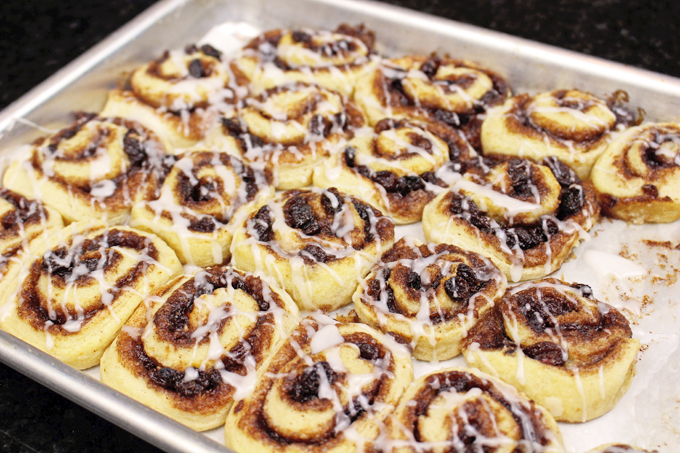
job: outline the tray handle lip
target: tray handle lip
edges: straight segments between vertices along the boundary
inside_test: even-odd
[[[0,331],[0,361],[12,368],[92,412],[164,450],[171,452],[236,453],[201,433],[192,430],[109,387],[96,379],[67,365],[59,360],[3,331]]]
[[[13,102],[0,112],[0,136],[13,127],[16,119],[25,117],[42,104],[71,84],[78,78],[102,61],[112,55],[125,44],[132,40],[151,25],[161,20],[168,15],[177,11],[193,0],[163,0],[152,5],[141,13],[53,74]]]

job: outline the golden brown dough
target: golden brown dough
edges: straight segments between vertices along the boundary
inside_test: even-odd
[[[319,86],[298,82],[268,89],[256,97],[246,99],[232,116],[223,117],[220,124],[212,130],[205,140],[205,148],[228,152],[240,157],[250,164],[271,166],[274,172],[276,188],[284,190],[299,188],[310,185],[314,168],[320,164],[351,135],[354,129],[362,127],[365,122],[363,114],[340,93]]]
[[[394,412],[387,420],[386,437],[377,443],[380,451],[392,453],[423,453],[466,452],[505,453],[517,452],[536,453],[560,453],[564,451],[558,426],[552,416],[544,409],[518,392],[512,387],[482,372],[459,368],[444,368],[421,377],[408,387]]]
[[[49,137],[40,138],[27,150],[26,154],[12,163],[3,176],[4,186],[28,198],[38,198],[46,205],[58,211],[67,223],[95,219],[103,219],[110,224],[121,224],[127,221],[132,204],[140,200],[148,200],[155,197],[165,172],[162,165],[165,150],[155,134],[136,122],[120,118],[105,118],[92,115],[83,115],[72,125]]]
[[[326,190],[317,189],[287,191],[269,200],[262,206],[252,210],[237,226],[232,243],[232,259],[235,267],[253,272],[260,271],[276,280],[293,298],[302,310],[317,310],[330,311],[348,304],[360,278],[366,275],[382,253],[394,244],[394,226],[392,221],[364,202],[331,188]]]
[[[273,195],[272,176],[269,170],[262,171],[249,167],[237,158],[225,153],[202,151],[196,151],[178,155],[161,188],[159,199],[137,203],[132,210],[130,226],[157,234],[173,248],[182,262],[199,266],[205,266],[221,264],[229,260],[233,225],[248,209]]]
[[[314,170],[313,184],[318,187],[334,187],[365,200],[394,219],[397,224],[415,223],[421,219],[424,206],[453,181],[459,178],[467,163],[477,155],[459,131],[452,130],[441,123],[412,120],[403,120],[384,119],[375,125],[373,130],[362,130],[340,151]]]
[[[234,401],[242,399],[255,389],[257,369],[295,327],[299,320],[299,314],[294,302],[284,291],[259,277],[224,266],[219,266],[195,271],[176,278],[150,295],[132,316],[101,359],[101,376],[104,383],[193,429],[203,431],[222,425]]]
[[[505,293],[507,279],[489,260],[479,255],[448,244],[423,244],[410,236],[398,241],[393,248],[386,252],[359,286],[353,296],[356,312],[362,321],[411,345],[414,358],[422,360],[447,360],[456,356],[461,352],[462,342],[468,331]]]
[[[513,282],[541,277],[558,270],[571,251],[580,241],[583,234],[592,227],[600,214],[594,190],[589,183],[582,183],[571,169],[553,157],[545,159],[541,165],[524,159],[514,158],[502,163],[485,162],[481,167],[472,169],[449,190],[442,193],[424,208],[423,227],[427,241],[450,243],[486,256]]]
[[[239,453],[263,452],[294,453],[352,453],[362,451],[373,451],[372,444],[380,432],[382,423],[414,377],[408,349],[386,336],[363,324],[339,324],[324,315],[316,314],[302,320],[301,324],[275,354],[263,365],[255,391],[250,396],[234,405],[228,416],[225,428],[226,445]]]
[[[604,213],[609,216],[637,224],[646,223],[669,223],[680,219],[680,123],[652,123],[632,128],[621,135],[609,145],[595,165],[591,177],[596,190]]]
[[[104,352],[142,300],[143,296],[182,272],[181,264],[173,251],[161,240],[155,236],[122,226],[108,227],[99,222],[82,222],[73,224],[52,234],[47,245],[33,251],[24,264],[26,271],[22,273],[8,294],[0,327],[15,336],[78,369],[84,369],[97,365]]]
[[[569,284],[556,279],[548,278],[509,288],[497,308],[491,311],[470,331],[463,353],[468,364],[499,378],[512,385],[542,406],[546,407],[558,421],[583,422],[596,418],[611,410],[626,392],[633,379],[640,342],[633,338],[629,324],[625,317],[612,307],[596,300],[589,285]]]
[[[531,159],[538,162],[547,157],[556,157],[573,169],[582,180],[587,180],[592,167],[612,139],[612,133],[635,123],[635,117],[623,107],[628,95],[622,92],[615,93],[606,101],[589,93],[573,89],[551,91],[532,96],[522,94],[507,100],[504,104],[489,111],[481,126],[481,142],[484,155],[516,156]]]
[[[292,30],[278,29],[269,31],[252,40],[243,50],[241,56],[230,64],[239,84],[251,84],[254,92],[259,93],[271,88],[293,82],[313,83],[341,93],[348,96],[352,94],[357,77],[369,70],[377,64],[377,58],[372,55],[375,38],[373,32],[361,25],[355,28],[344,23],[333,32],[322,30],[300,29]]]

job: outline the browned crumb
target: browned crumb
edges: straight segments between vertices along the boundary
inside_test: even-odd
[[[360,320],[355,310],[353,309],[345,315],[339,315],[341,314],[336,315],[336,321],[343,323],[356,323],[360,322]]]

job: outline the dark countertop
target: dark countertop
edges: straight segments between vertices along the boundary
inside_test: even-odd
[[[537,0],[383,0],[390,3],[616,61],[680,77],[680,26],[676,20],[680,15],[680,2],[651,2],[644,0],[559,0],[552,2]],[[0,54],[4,58],[0,67],[0,110],[149,6],[153,0],[109,0],[105,2],[82,2],[75,0],[8,0],[0,4]],[[151,452],[157,449],[0,363],[0,451],[25,452],[63,452],[86,451],[119,452]]]

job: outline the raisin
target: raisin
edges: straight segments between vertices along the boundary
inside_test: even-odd
[[[213,199],[212,193],[218,189],[217,183],[210,179],[202,178],[191,190],[191,199],[196,202],[204,202],[209,201]]]
[[[317,234],[322,230],[314,214],[312,207],[302,198],[297,197],[290,200],[285,207],[285,219],[286,223],[289,227],[302,230],[304,234],[311,236]]]
[[[198,47],[194,44],[190,44],[186,46],[184,50],[185,54],[190,55],[194,53],[198,52]]]
[[[582,186],[575,185],[564,191],[563,192],[557,215],[558,220],[563,220],[568,217],[575,214],[581,210],[585,202],[585,198]]]
[[[215,220],[211,217],[206,215],[197,220],[193,220],[190,222],[189,229],[196,232],[202,232],[207,233],[214,232],[217,227]]]
[[[312,36],[304,31],[296,30],[297,31],[293,31],[292,36],[293,41],[297,42],[306,43],[308,44],[312,42]]]
[[[258,235],[258,240],[264,242],[268,242],[273,239],[274,235],[272,228],[272,221],[270,216],[271,212],[270,208],[268,206],[264,206],[259,209],[257,213],[254,217],[253,227]]]
[[[462,302],[466,302],[485,285],[479,280],[471,267],[462,263],[457,266],[456,275],[447,280],[444,287],[446,293],[451,299]]]
[[[3,229],[7,230],[11,229],[17,225],[18,219],[17,213],[15,211],[11,211],[2,217],[2,218],[1,222]]]
[[[355,345],[360,349],[360,358],[373,362],[381,357],[379,348],[374,345],[375,344],[360,342]]]
[[[304,252],[300,255],[304,258],[309,258],[305,255],[311,255],[312,259],[317,262],[324,263],[328,261],[329,257],[320,246],[313,244],[308,244],[303,248],[301,252]]]
[[[296,377],[289,391],[289,396],[295,401],[302,403],[310,401],[318,397],[319,388],[322,382],[322,374],[331,386],[338,378],[329,363],[325,361],[315,363],[311,366],[305,368],[301,374]]]
[[[514,192],[518,195],[525,195],[530,194],[531,191],[529,186],[530,176],[528,172],[530,163],[518,159],[511,159],[508,164],[508,173]]]
[[[201,78],[206,77],[206,73],[202,63],[200,59],[193,59],[189,65],[189,72],[192,77],[197,78]]]
[[[356,172],[362,176],[371,179],[371,171],[368,167],[363,165],[358,165],[355,169]]]
[[[642,189],[643,193],[649,197],[653,198],[657,198],[658,196],[658,189],[655,185],[651,184],[647,184],[642,186]]]
[[[427,172],[424,173],[420,176],[423,181],[430,184],[438,184],[440,180],[439,180],[433,172]]]
[[[542,164],[548,166],[558,182],[564,189],[574,184],[578,184],[580,181],[575,172],[567,165],[552,155],[543,159]]]
[[[399,180],[399,178],[393,173],[389,171],[379,171],[372,176],[372,180],[376,183],[384,187],[387,192],[396,192]]]
[[[422,71],[431,81],[434,77],[438,69],[438,65],[436,61],[432,60],[428,60],[421,66],[420,71]]]
[[[576,283],[572,285],[572,287],[579,290],[581,294],[581,296],[589,299],[593,299],[594,297],[592,289],[589,285]]]
[[[355,167],[356,152],[355,148],[351,146],[347,146],[344,150],[344,154],[345,162],[348,167],[353,168]]]
[[[518,239],[519,245],[522,250],[526,250],[534,248],[542,242],[539,237],[535,235],[533,230],[528,229],[521,227],[513,229]]]
[[[221,52],[212,46],[208,44],[204,44],[206,45],[201,46],[200,50],[204,55],[213,57],[219,60],[221,60],[222,52]]]
[[[240,135],[244,132],[237,119],[222,117],[221,121],[223,128],[227,131],[229,135],[236,136]]]
[[[440,121],[448,125],[457,127],[461,125],[460,119],[456,113],[444,110],[439,109],[434,112],[434,116],[437,121]]]
[[[557,366],[561,366],[565,364],[565,351],[560,346],[550,342],[539,342],[522,349],[527,356],[548,365]]]
[[[64,277],[69,274],[70,274],[74,266],[73,257],[64,246],[56,250],[46,253],[43,257],[42,264],[42,268],[54,275],[58,275]]]
[[[408,277],[408,281],[407,282],[408,286],[416,290],[420,290],[422,286],[421,279],[419,274],[415,272],[411,272]]]
[[[400,193],[402,196],[406,196],[411,192],[424,189],[425,187],[423,180],[419,177],[414,175],[407,175],[409,176],[404,176],[398,180],[397,185],[396,191]]]
[[[333,207],[333,203],[330,197],[325,194],[321,195],[321,204],[325,211],[328,216],[333,216],[342,210],[343,204],[343,199],[339,192],[335,188],[331,188],[329,191],[334,195],[337,201],[337,205]]]
[[[132,166],[139,166],[142,162],[146,160],[147,156],[145,147],[141,140],[139,135],[136,130],[130,128],[125,135],[123,141],[123,148],[129,159]]]

